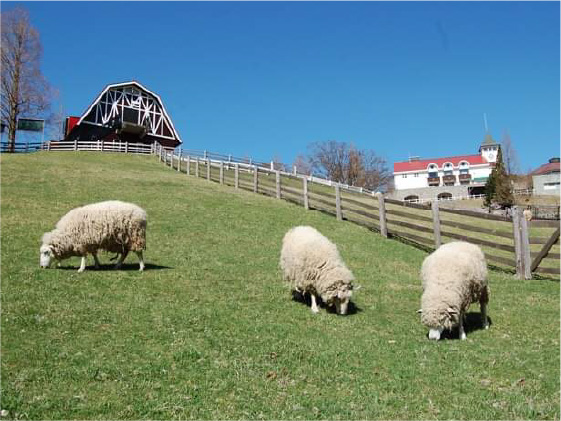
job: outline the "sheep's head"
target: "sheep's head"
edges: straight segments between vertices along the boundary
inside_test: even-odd
[[[348,310],[348,306],[354,290],[357,290],[361,287],[355,287],[351,284],[343,284],[338,290],[336,295],[333,300],[333,302],[336,308],[336,312],[342,315],[346,315]]]
[[[53,258],[58,258],[55,252],[55,248],[52,243],[53,235],[52,231],[44,234],[42,238],[42,244],[40,248],[40,268],[48,268],[51,263]]]
[[[447,307],[446,309],[427,311],[418,310],[421,314],[421,322],[429,328],[429,339],[434,340],[439,340],[441,335],[444,330],[450,330],[459,323],[459,312],[451,307]]]
[[[54,257],[53,249],[51,245],[43,244],[40,248],[40,267],[43,268],[47,268],[51,265],[51,261]]]

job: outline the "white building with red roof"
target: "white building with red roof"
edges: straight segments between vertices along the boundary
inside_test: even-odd
[[[560,189],[561,183],[560,158],[558,157],[549,159],[548,163],[542,165],[531,173],[532,177],[534,191],[536,195],[559,195],[561,190]]]
[[[438,158],[422,159],[418,157],[413,157],[406,161],[394,163],[394,184],[395,190],[392,196],[397,199],[404,200],[432,199],[437,198],[444,199],[456,196],[464,196],[483,193],[485,184],[495,164],[499,146],[488,133],[479,149],[479,154],[454,156]]]

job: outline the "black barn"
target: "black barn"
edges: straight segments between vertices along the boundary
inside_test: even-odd
[[[151,144],[156,141],[165,147],[175,148],[182,143],[169,116],[166,111],[159,96],[135,81],[107,85],[81,117],[70,117],[66,119],[65,141],[82,141],[86,142],[102,140],[107,141],[119,140],[125,142]]]

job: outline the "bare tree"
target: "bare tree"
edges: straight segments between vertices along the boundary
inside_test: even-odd
[[[512,143],[509,132],[506,128],[503,133],[501,145],[503,161],[507,175],[511,175],[515,174],[519,172],[519,163],[516,151]]]
[[[30,25],[28,12],[24,9],[18,8],[1,14],[1,107],[0,111],[1,117],[8,127],[8,133],[9,151],[14,152],[18,116],[33,117],[42,116],[50,107],[53,91],[41,72],[40,67],[40,61],[42,53],[42,47],[37,30]]]
[[[311,166],[308,160],[304,155],[300,154],[298,155],[297,155],[292,165],[293,169],[295,166],[296,168],[297,173],[301,174],[310,175],[311,171]]]
[[[364,187],[373,190],[377,190],[386,188],[391,180],[391,174],[387,168],[386,161],[371,150],[362,150],[358,149],[351,143],[332,141],[316,142],[309,145],[310,159],[314,172],[326,178],[342,183],[360,187]]]
[[[286,171],[286,167],[284,163],[282,163],[282,159],[277,155],[275,155],[272,160],[273,167],[272,169],[280,171]]]

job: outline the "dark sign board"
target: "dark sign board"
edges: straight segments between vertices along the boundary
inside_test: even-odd
[[[4,122],[0,122],[0,132],[2,132],[2,134],[5,130],[7,126]]]
[[[26,119],[20,118],[22,119],[18,119],[17,129],[19,130],[30,131],[35,131],[39,132],[43,131],[44,125],[44,120],[34,119]]]

